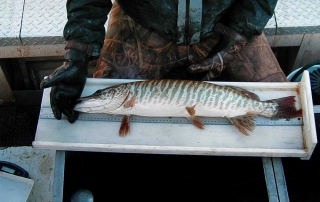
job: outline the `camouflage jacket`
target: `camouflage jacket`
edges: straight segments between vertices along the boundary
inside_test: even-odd
[[[220,22],[232,28],[245,36],[249,39],[254,35],[260,35],[266,24],[273,14],[277,1],[276,0],[203,0],[201,8],[201,23],[199,27],[200,39],[211,35],[216,22]],[[68,20],[64,29],[64,36],[66,40],[74,39],[80,42],[91,44],[94,48],[93,56],[98,56],[104,40],[105,32],[105,24],[107,20],[109,12],[112,6],[111,0],[67,0],[67,14]],[[161,35],[168,38],[176,43],[178,40],[178,33],[179,29],[177,25],[177,20],[179,15],[179,3],[183,1],[175,0],[117,0],[122,9],[132,18],[140,24],[151,30],[156,32]],[[183,10],[186,12],[186,22],[188,22],[188,12],[192,12],[187,8]],[[192,1],[198,3],[194,0],[184,0],[187,4]]]

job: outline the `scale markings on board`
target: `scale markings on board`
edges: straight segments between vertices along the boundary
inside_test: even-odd
[[[167,123],[186,124],[190,124],[190,121],[183,117],[145,117],[141,116],[131,115],[130,118],[130,122],[153,123]],[[256,126],[266,126],[270,125],[285,126],[302,126],[302,118],[284,119],[274,119],[258,116],[255,121]],[[118,122],[122,122],[123,115],[98,114],[84,113],[79,113],[79,117],[78,120],[91,121],[101,121]],[[230,121],[226,118],[222,117],[201,117],[201,120],[204,125],[231,125]],[[54,116],[50,107],[42,107],[41,109],[39,118],[44,119],[54,119]]]

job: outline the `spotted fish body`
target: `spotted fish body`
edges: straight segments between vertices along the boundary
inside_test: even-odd
[[[197,127],[203,129],[204,127],[199,117],[226,117],[238,128],[241,133],[248,135],[248,131],[253,131],[255,126],[253,121],[257,115],[268,117],[286,118],[301,117],[301,109],[296,111],[294,96],[287,97],[273,100],[261,101],[257,95],[242,88],[230,86],[223,86],[206,82],[183,80],[151,80],[145,81],[132,82],[118,85],[99,90],[90,96],[79,99],[79,103],[75,107],[76,111],[91,113],[104,113],[120,115],[125,115],[119,132],[122,137],[129,132],[129,116],[133,115],[155,117],[186,117]]]

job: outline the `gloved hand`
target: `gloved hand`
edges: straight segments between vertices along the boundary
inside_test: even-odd
[[[209,72],[201,80],[211,80],[219,76],[225,67],[225,64],[232,60],[234,53],[239,52],[242,47],[246,45],[247,41],[246,37],[238,33],[230,28],[219,23],[215,26],[214,30],[222,35],[220,42],[215,46],[211,53],[211,58],[210,56],[205,60],[197,64],[193,64],[188,67],[188,71],[192,73]]]
[[[89,45],[79,43],[71,41],[67,42],[66,47],[67,51],[64,57],[66,61],[59,67],[50,75],[41,82],[40,87],[41,89],[51,87],[50,100],[51,107],[54,115],[56,119],[60,120],[63,113],[67,118],[70,123],[74,123],[78,117],[78,112],[74,111],[73,109],[76,103],[75,101],[80,97],[84,87],[86,81],[87,73],[87,68],[89,60],[89,55],[90,49]]]

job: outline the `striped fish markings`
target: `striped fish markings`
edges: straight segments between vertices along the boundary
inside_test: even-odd
[[[155,117],[185,117],[198,128],[205,129],[199,117],[226,117],[243,135],[249,135],[248,131],[252,132],[255,127],[254,119],[259,115],[272,118],[294,118],[302,116],[302,109],[297,110],[295,106],[295,96],[291,96],[270,100],[260,101],[259,96],[251,92],[241,88],[232,86],[224,86],[206,82],[186,80],[177,80],[162,79],[158,80],[154,80],[131,82],[117,85],[101,89],[89,96],[80,98],[74,109],[79,112],[92,113],[104,113],[118,115],[124,115],[119,132],[119,136],[125,136],[129,133],[130,125],[129,116],[133,115]]]

